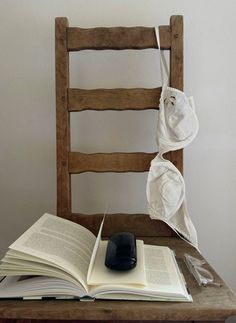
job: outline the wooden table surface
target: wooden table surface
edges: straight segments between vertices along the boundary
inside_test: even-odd
[[[0,322],[6,321],[2,319],[57,320],[121,320],[125,321],[130,320],[143,321],[148,320],[152,321],[156,320],[175,321],[223,321],[227,318],[236,314],[236,296],[232,291],[215,272],[208,263],[206,268],[211,271],[216,281],[221,282],[223,287],[212,286],[204,287],[199,287],[195,280],[191,276],[183,260],[183,253],[186,252],[194,256],[200,257],[197,251],[189,245],[178,238],[173,237],[169,238],[149,238],[145,238],[145,242],[151,244],[166,245],[173,249],[176,253],[177,260],[182,270],[186,280],[188,288],[193,298],[193,303],[165,302],[129,301],[109,301],[97,300],[93,302],[82,302],[74,300],[54,300],[36,301],[4,300],[0,301]]]

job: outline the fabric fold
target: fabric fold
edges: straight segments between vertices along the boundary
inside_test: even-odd
[[[148,175],[146,191],[147,197],[149,214],[151,218],[161,220],[168,224],[180,237],[191,243],[194,247],[198,248],[197,233],[188,212],[185,194],[185,184],[183,176],[175,166],[168,160],[163,157],[166,152],[173,151],[184,148],[191,143],[198,133],[199,127],[198,119],[195,110],[194,102],[192,97],[187,97],[185,93],[177,89],[168,86],[169,78],[167,66],[163,52],[160,49],[160,64],[161,70],[162,90],[159,107],[159,117],[157,122],[156,137],[157,145],[159,149],[158,155],[152,160]],[[155,28],[157,42],[159,49],[161,48],[158,28]]]

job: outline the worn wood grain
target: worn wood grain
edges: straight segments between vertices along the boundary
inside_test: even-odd
[[[192,255],[202,258],[195,249],[178,238],[170,238],[161,237],[157,238],[145,238],[146,243],[161,245],[166,245],[173,249],[176,253],[178,262],[182,270],[193,298],[193,303],[163,302],[127,301],[107,301],[97,300],[93,303],[89,302],[69,301],[15,301],[5,300],[0,301],[0,317],[12,319],[16,318],[20,319],[79,320],[92,320],[96,321],[103,320],[117,321],[121,320],[148,321],[210,321],[224,320],[232,315],[236,315],[236,297],[212,268],[208,264],[206,268],[210,270],[216,280],[222,283],[222,287],[199,287],[188,271],[183,261],[183,253],[187,252]]]
[[[107,214],[106,218],[102,232],[103,237],[109,237],[113,233],[120,231],[128,231],[133,232],[137,236],[172,236],[172,230],[164,222],[155,220],[151,220],[148,214],[129,214],[117,213],[115,214]],[[86,227],[96,235],[98,232],[104,214],[91,214],[93,215],[77,213],[73,213],[65,217],[66,218],[82,225]]]
[[[69,84],[69,58],[66,46],[67,41],[66,34],[67,36],[66,30],[68,23],[67,18],[56,18],[55,23],[55,51],[56,73],[56,124],[57,146],[57,214],[69,214],[71,209],[71,190],[70,175],[68,171],[68,153],[70,145],[70,123],[69,114],[67,106],[67,91]]]
[[[0,323],[46,323],[44,322],[51,323],[58,323],[58,320],[44,320],[38,319],[34,320],[28,319],[24,320],[18,319],[0,319]],[[110,321],[104,320],[98,320],[100,321],[94,320],[60,320],[60,323],[105,323],[111,323],[118,322],[115,320],[108,320]],[[163,323],[163,321],[150,320],[145,322],[152,323]],[[204,323],[222,323],[225,321],[204,321]],[[119,320],[119,323],[130,323],[131,321],[129,320]],[[132,321],[134,323],[141,323],[144,321],[137,320],[136,321]],[[183,323],[187,321],[185,321],[174,321],[176,323]],[[165,321],[165,323],[168,323],[173,322],[173,321]],[[193,320],[192,323],[194,323]]]
[[[151,161],[157,154],[157,152],[149,153],[138,152],[128,153],[117,152],[111,153],[92,153],[88,154],[79,152],[69,152],[69,164],[68,169],[71,174],[77,174],[85,172],[145,172],[149,170],[150,165]],[[164,153],[164,157],[169,160],[177,167],[179,161],[174,158],[176,157],[172,152]]]
[[[170,63],[170,86],[179,90],[183,91],[183,53],[183,16],[171,16],[170,20],[171,36],[171,40]],[[171,160],[183,175],[183,149],[179,150],[173,151],[171,153]],[[174,236],[174,231],[173,234]]]
[[[157,48],[155,33],[153,27],[102,27],[90,28],[69,27],[67,30],[67,49],[70,51],[77,51],[87,49],[103,50],[104,49],[114,49],[118,50],[127,49],[136,49]],[[161,45],[162,49],[170,49],[171,45],[170,36],[170,30],[169,26],[160,26],[160,32],[162,40]]]
[[[170,63],[170,85],[180,90],[183,90],[184,83],[183,80],[183,17],[181,16],[173,16],[170,18],[171,36],[171,42]]]
[[[156,155],[156,153],[144,153],[140,152],[128,153],[94,153],[88,154],[77,152],[69,152],[69,172],[75,174],[91,171],[89,172],[145,172],[149,170],[151,161]]]
[[[178,89],[183,91],[183,16],[178,15],[174,16],[171,16],[170,20],[171,36],[171,41],[170,62],[170,86]],[[176,166],[183,174],[183,149],[172,152],[172,157],[176,162]]]
[[[12,319],[6,320],[8,319],[1,320],[0,318],[0,323],[46,323],[44,322],[51,323],[58,323],[58,320],[17,320]],[[113,320],[111,321],[98,320],[100,321],[94,320],[60,320],[60,323],[103,323],[107,322],[112,323],[117,322]],[[215,323],[213,322],[221,323],[225,321],[210,321],[208,322],[204,321],[204,323]],[[130,323],[130,320],[120,320],[119,323]],[[136,323],[140,323],[144,322],[139,320],[137,321],[131,321]],[[183,323],[186,321],[175,321],[175,323]],[[158,323],[158,321],[148,321],[150,323]],[[172,322],[170,321],[164,321],[167,323]],[[163,321],[159,321],[161,323],[163,323]]]
[[[159,102],[161,91],[161,87],[157,88],[146,88],[118,89],[93,89],[89,90],[83,89],[73,89],[75,88],[68,89],[68,100],[69,102],[68,107],[69,111],[97,110],[134,110],[159,109]]]

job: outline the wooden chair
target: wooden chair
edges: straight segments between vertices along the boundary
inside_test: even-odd
[[[140,88],[130,89],[96,89],[92,90],[74,89],[69,88],[69,52],[87,49],[134,49],[157,48],[154,28],[142,27],[134,27],[94,28],[88,29],[68,27],[68,22],[66,18],[56,18],[56,89],[57,125],[57,214],[62,217],[70,219],[87,227],[96,233],[101,220],[101,214],[90,215],[80,214],[72,214],[71,209],[71,174],[78,174],[86,171],[99,172],[143,172],[148,171],[150,162],[157,153],[125,153],[87,154],[70,151],[70,130],[69,115],[74,111],[81,111],[86,109],[99,110],[123,110],[132,109],[136,110],[153,109],[158,109],[158,105],[161,88],[149,89]],[[179,264],[184,274],[190,291],[193,297],[193,303],[145,302],[137,301],[97,301],[93,302],[63,301],[0,301],[0,322],[6,321],[33,322],[68,320],[79,321],[148,321],[152,322],[165,321],[223,321],[231,315],[236,315],[236,297],[209,265],[206,266],[212,272],[216,279],[222,283],[222,287],[199,287],[189,273],[182,260],[184,251],[201,258],[195,249],[177,237],[164,223],[152,220],[146,214],[113,214],[106,217],[103,235],[107,236],[114,231],[123,230],[129,230],[133,231],[146,242],[151,244],[166,245],[175,250]],[[183,16],[171,16],[169,25],[160,27],[161,48],[170,51],[170,78],[171,86],[183,90]],[[183,151],[179,150],[168,154],[168,159],[172,161],[182,173],[183,167]]]

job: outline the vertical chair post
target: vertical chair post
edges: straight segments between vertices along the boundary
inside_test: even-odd
[[[171,40],[170,63],[170,86],[178,89],[183,91],[183,16],[177,15],[175,16],[171,16],[170,20]],[[182,174],[183,172],[183,149],[171,152],[171,160]]]
[[[71,213],[71,180],[68,168],[68,159],[70,147],[70,121],[68,109],[67,107],[68,103],[67,90],[69,86],[69,54],[67,50],[67,32],[68,22],[67,18],[56,18],[55,27],[56,70],[56,122],[57,144],[57,215],[61,216],[65,216]]]

